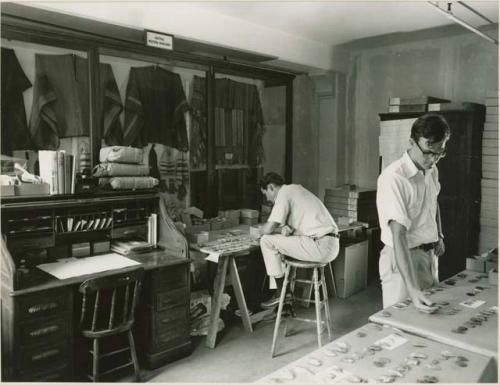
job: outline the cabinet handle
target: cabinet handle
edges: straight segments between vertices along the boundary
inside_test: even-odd
[[[32,314],[37,313],[43,311],[54,309],[58,307],[60,305],[59,304],[55,302],[50,302],[52,303],[41,304],[32,306],[28,308],[28,313]]]
[[[61,350],[57,349],[52,349],[33,356],[31,358],[32,361],[39,361],[59,354]]]
[[[59,326],[57,325],[53,325],[43,328],[34,330],[29,333],[30,337],[38,337],[44,335],[45,335],[56,332],[59,330]]]

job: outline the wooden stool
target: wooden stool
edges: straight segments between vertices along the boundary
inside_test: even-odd
[[[331,341],[332,337],[330,315],[328,300],[328,296],[324,272],[324,268],[328,263],[300,261],[286,257],[284,261],[285,265],[285,274],[275,324],[271,352],[273,358],[275,354],[276,343],[284,305],[287,288],[289,282],[293,300],[315,303],[316,319],[300,318],[295,317],[296,320],[307,322],[315,322],[317,329],[318,346],[322,347],[321,337],[322,329],[322,325],[325,324],[327,329],[329,341]],[[307,298],[294,298],[293,295],[295,287],[295,283],[301,283],[312,284],[314,288],[314,301]],[[296,279],[296,268],[313,269],[312,280]],[[325,311],[325,321],[321,321],[321,309],[322,305]],[[285,338],[287,335],[288,319],[285,319]],[[323,299],[320,301],[320,285],[323,293]]]
[[[143,267],[131,271],[110,276],[105,276],[87,280],[80,285],[79,292],[83,294],[80,327],[82,335],[93,340],[93,347],[90,351],[93,359],[92,374],[87,376],[94,382],[98,382],[100,377],[133,364],[136,381],[139,380],[139,367],[131,328],[134,323],[134,314],[139,295],[141,283],[144,272]],[[100,355],[99,346],[100,339],[127,332],[129,347]],[[99,359],[117,354],[130,349],[131,361],[102,373],[99,372]]]

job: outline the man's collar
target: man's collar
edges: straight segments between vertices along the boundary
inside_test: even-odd
[[[405,151],[404,155],[402,157],[402,162],[403,168],[405,175],[408,179],[414,177],[419,171],[419,170],[411,158],[408,153],[408,151]]]

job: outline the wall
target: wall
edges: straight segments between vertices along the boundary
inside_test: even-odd
[[[426,95],[446,98],[454,102],[469,102],[484,103],[486,92],[497,88],[498,80],[498,47],[470,32],[464,30],[450,35],[448,27],[445,35],[440,28],[422,33],[426,40],[418,40],[418,32],[407,34],[407,38],[399,35],[397,44],[392,44],[387,37],[367,39],[345,46],[348,57],[348,72],[346,122],[348,133],[343,155],[348,161],[348,182],[367,187],[375,187],[378,174],[378,159],[379,113],[386,112],[389,97]],[[487,31],[489,35],[498,37],[498,24],[496,27]]]
[[[187,3],[160,1],[155,2],[123,1],[119,2],[107,1],[94,2],[76,1],[66,1],[60,2],[41,1],[28,4],[32,6],[54,11],[139,29],[148,29],[168,33],[198,41],[275,56],[285,61],[321,69],[328,69],[331,65],[331,47],[325,44],[231,17],[201,9]]]

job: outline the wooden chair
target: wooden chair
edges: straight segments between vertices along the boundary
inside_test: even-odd
[[[322,346],[321,336],[322,330],[322,326],[326,326],[329,341],[332,340],[331,320],[328,300],[328,296],[325,278],[324,267],[329,263],[312,262],[300,261],[286,256],[284,260],[285,266],[285,274],[276,318],[271,351],[272,358],[275,356],[276,344],[284,306],[287,286],[290,285],[293,301],[300,301],[308,303],[312,302],[315,303],[316,317],[315,319],[293,317],[295,320],[307,322],[316,322],[318,346]],[[307,298],[296,298],[293,296],[296,282],[309,285],[314,288],[314,300]],[[312,280],[302,279],[296,279],[296,272],[297,268],[312,270]],[[285,317],[285,328],[284,335],[287,336],[288,322],[289,317]],[[321,312],[322,308],[324,311],[325,321],[321,320]],[[320,287],[322,290],[322,300],[320,297]],[[294,313],[292,307],[292,315]]]
[[[82,283],[79,288],[79,292],[83,294],[80,322],[80,329],[83,336],[87,338],[93,339],[93,348],[89,351],[92,355],[93,360],[92,369],[92,375],[86,374],[93,382],[98,382],[100,377],[132,365],[134,366],[135,380],[139,381],[139,368],[132,331],[132,327],[134,323],[134,314],[139,295],[144,269],[139,268],[134,270],[114,275],[90,279]],[[99,343],[102,338],[113,336],[122,333],[127,333],[129,348],[120,349],[100,355]],[[99,362],[101,358],[112,356],[130,349],[131,361],[100,374],[99,370]]]

